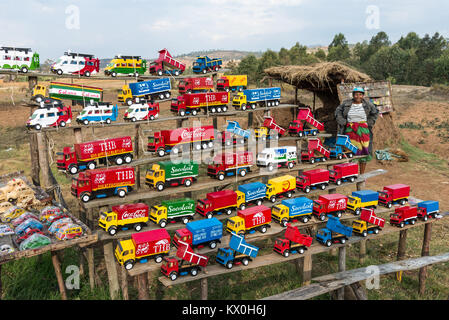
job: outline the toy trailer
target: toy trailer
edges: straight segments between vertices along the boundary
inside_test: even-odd
[[[83,85],[57,82],[50,82],[49,86],[39,85],[34,86],[31,99],[39,103],[45,100],[45,98],[62,99],[74,101],[84,103],[84,101],[88,101],[92,100],[98,102],[103,100],[103,89],[101,88]]]
[[[239,210],[236,217],[229,218],[227,222],[227,231],[231,233],[235,233],[241,235],[248,233],[254,233],[257,229],[262,233],[266,233],[267,229],[271,227],[271,209],[263,205],[253,207],[243,210]]]
[[[196,208],[196,212],[201,215],[209,219],[213,217],[213,215],[218,214],[226,213],[227,215],[231,214],[233,209],[237,209],[240,205],[238,200],[238,196],[236,192],[232,190],[224,190],[208,193],[207,194],[205,199],[198,200]],[[242,201],[242,199],[239,200]]]
[[[418,217],[425,221],[428,221],[428,217],[437,218],[438,215],[439,217],[439,202],[437,201],[427,200],[429,201],[423,201],[419,203],[418,204],[418,211],[417,213]]]
[[[317,235],[316,233],[316,238],[318,242],[329,247],[334,243],[339,243],[344,244],[348,239],[348,238],[352,236],[352,227],[346,226],[342,224],[337,217],[329,216],[327,223],[325,228],[318,230]]]
[[[328,158],[329,160],[330,153],[322,144],[320,139],[316,138],[317,139],[309,139],[308,142],[308,146],[307,151],[302,151],[301,154],[301,160],[310,162],[312,164],[316,162],[317,161],[327,161]]]
[[[166,200],[162,201],[160,206],[152,206],[150,213],[150,220],[162,228],[166,227],[167,223],[181,221],[185,224],[192,220],[195,213],[195,201],[189,198],[182,198],[174,200]]]
[[[240,210],[244,210],[247,205],[254,203],[258,206],[261,205],[266,195],[267,186],[260,182],[254,182],[252,183],[244,184],[238,186],[238,191],[237,191],[239,207]]]
[[[174,281],[177,279],[178,275],[183,276],[189,274],[195,277],[202,268],[202,267],[206,267],[209,259],[207,256],[202,255],[194,253],[191,247],[186,243],[179,241],[180,245],[177,251],[177,256],[180,260],[174,257],[164,257],[161,269],[162,274]]]
[[[329,183],[329,171],[324,169],[314,169],[312,170],[305,171],[297,177],[296,182],[297,188],[300,189],[306,193],[310,193],[311,189],[320,188],[321,190],[325,190]]]
[[[301,234],[298,227],[293,227],[291,224],[287,224],[287,228],[285,232],[284,238],[276,238],[274,246],[274,251],[284,256],[284,257],[288,257],[292,253],[296,253],[303,254],[307,249],[312,244],[313,238],[309,236]]]
[[[380,230],[384,227],[385,219],[377,217],[373,209],[368,209],[362,208],[360,216],[360,220],[353,221],[353,232],[362,236],[365,237],[369,234],[378,234]]]
[[[244,111],[248,109],[256,109],[257,105],[264,107],[278,106],[280,102],[281,94],[281,87],[271,87],[273,88],[268,88],[248,89],[238,93],[238,94],[233,97],[232,104],[235,109]]]
[[[225,131],[223,132],[222,133],[222,145],[229,145],[238,143],[242,144],[247,140],[250,138],[251,134],[250,130],[246,130],[242,129],[237,121],[235,121],[227,120],[228,124]]]
[[[124,120],[133,122],[146,120],[146,121],[150,120],[154,120],[158,118],[160,111],[160,107],[158,102],[152,102],[154,101],[146,102],[136,97],[136,100],[127,110],[124,115]]]
[[[314,118],[310,109],[308,108],[299,108],[298,111],[297,119],[291,122],[289,126],[288,131],[290,135],[297,135],[298,137],[309,136],[309,135],[316,136],[319,132],[324,130],[324,125],[318,121]],[[312,129],[306,128],[306,123],[310,126],[315,127]]]
[[[234,153],[223,153],[219,154],[213,158],[213,163],[208,166],[207,171],[207,175],[213,178],[216,178],[221,181],[225,179],[226,176],[234,176],[239,175],[243,177],[249,172],[251,171],[251,167],[254,163],[253,156],[253,152],[238,152]]]
[[[75,144],[73,148],[69,147],[64,147],[62,152],[57,152],[57,166],[58,170],[66,171],[72,174],[75,174],[82,170],[90,169],[91,170],[95,169],[97,165],[97,159],[100,164],[106,165],[108,161],[117,165],[125,163],[130,164],[133,158],[133,147],[131,137],[127,136],[128,137],[123,137],[108,139],[87,142],[83,143]]]
[[[378,204],[378,193],[374,191],[370,190],[362,190],[360,191],[354,191],[351,196],[348,196],[347,209],[357,215],[360,215],[362,208],[376,208]]]
[[[408,200],[410,193],[410,186],[403,184],[395,184],[393,185],[385,186],[382,191],[378,191],[379,195],[379,203],[387,207],[387,208],[391,208],[393,204],[399,203],[400,205],[404,205]]]
[[[233,265],[239,265],[240,263],[246,266],[249,264],[249,261],[252,261],[252,258],[256,258],[259,250],[259,248],[249,244],[246,242],[243,236],[232,233],[228,248],[219,248],[216,258],[216,262],[224,266],[229,269],[232,269]]]
[[[275,203],[278,197],[284,197],[291,198],[296,188],[296,178],[290,175],[285,175],[283,176],[274,178],[269,180],[267,184],[266,199],[274,203]]]
[[[138,82],[132,83],[123,86],[121,91],[118,95],[118,102],[131,106],[133,103],[134,98],[138,97],[140,98],[144,98],[148,100],[165,99],[169,99],[171,95],[171,83],[169,78],[159,78],[161,79],[156,79]]]
[[[247,75],[226,75],[217,80],[217,91],[224,91],[228,92],[230,91],[234,92],[236,91],[241,92],[246,89],[247,85]]]
[[[391,225],[395,225],[401,228],[402,228],[407,224],[415,225],[416,221],[417,221],[418,215],[417,207],[402,206],[402,207],[395,208],[395,212],[391,214],[390,215],[390,223]]]
[[[131,270],[137,261],[142,263],[147,262],[150,257],[154,258],[156,263],[161,263],[164,256],[168,255],[170,251],[170,236],[165,229],[158,229],[156,230],[151,230],[139,233],[135,233],[131,235],[131,239],[119,241],[115,251],[116,258],[120,265],[124,265],[126,270]]]
[[[295,199],[282,200],[281,204],[272,207],[272,219],[278,222],[281,226],[286,227],[289,221],[296,222],[299,218],[303,223],[307,223],[311,219],[313,211],[313,200],[304,197],[294,198]]]
[[[314,201],[313,213],[319,220],[324,221],[329,214],[334,215],[340,218],[345,211],[347,206],[347,202],[348,198],[344,195],[336,193],[335,194],[321,195],[320,194],[319,199]]]
[[[26,123],[26,127],[29,129],[41,130],[42,128],[53,127],[64,127],[71,122],[72,118],[72,111],[70,106],[55,107],[50,104],[45,104],[41,101],[41,107],[35,110]]]
[[[346,163],[334,165],[333,170],[329,170],[330,174],[329,178],[331,182],[335,183],[337,185],[341,185],[342,182],[354,182],[358,177],[359,167],[357,162],[353,162],[355,163]]]
[[[128,204],[124,205],[112,206],[112,212],[101,212],[98,224],[100,228],[101,228],[107,232],[112,236],[116,234],[118,230],[126,230],[130,228],[134,227],[135,231],[139,232],[142,228],[148,221],[148,205],[141,203],[135,204]]]
[[[190,145],[195,150],[199,151],[201,148],[205,149],[213,147],[213,143],[215,138],[214,133],[214,126],[202,126],[200,127],[180,128],[169,130],[163,130],[158,132],[154,132],[153,136],[148,137],[148,143],[147,147],[149,152],[155,152],[158,156],[162,157],[166,155],[166,153],[171,153],[177,154],[183,150],[185,146],[188,146],[190,152]]]
[[[207,74],[205,73],[210,72],[214,71],[217,72],[221,67],[222,63],[222,59],[212,58],[210,58],[206,56],[198,56],[196,61],[193,64],[192,71],[195,73],[200,73]]]
[[[71,191],[72,195],[80,199],[86,203],[94,198],[104,198],[113,195],[117,195],[122,198],[125,197],[128,192],[132,191],[135,181],[134,167],[113,167],[106,169],[97,169],[79,173],[78,177],[73,177],[72,182]]]
[[[284,166],[291,169],[296,165],[297,161],[296,147],[292,146],[285,146],[287,147],[268,148],[264,148],[261,152],[257,154],[257,159],[256,163],[258,167],[267,168],[270,172],[274,170],[275,166],[277,168]]]
[[[150,74],[157,75],[161,76],[165,74],[178,76],[185,71],[186,65],[180,61],[173,58],[166,48],[160,50],[158,59],[151,63],[149,69]]]
[[[188,113],[195,117],[202,110],[206,115],[208,111],[212,113],[218,113],[225,112],[229,109],[227,105],[229,102],[229,93],[223,92],[208,92],[204,93],[199,93],[185,94],[177,97],[176,99],[172,99],[170,108],[171,112],[176,114],[180,116],[184,116]]]
[[[189,93],[187,94],[202,92],[212,92],[214,89],[214,83],[212,78],[206,77],[198,77],[196,78],[188,78],[182,79],[179,81],[178,88],[179,93],[182,94]]]
[[[166,187],[170,187],[184,185],[185,187],[189,187],[197,180],[198,172],[198,163],[191,161],[182,162],[178,163],[174,163],[170,161],[164,161],[152,165],[151,169],[148,169],[146,175],[146,183],[150,188],[154,188],[159,191],[163,191]]]
[[[255,135],[256,139],[260,139],[264,140],[273,138],[277,139],[285,134],[286,130],[280,126],[276,124],[274,118],[269,116],[265,116],[264,121],[261,127],[255,129]]]
[[[173,244],[178,247],[180,241],[189,244],[193,248],[197,247],[200,248],[208,246],[212,249],[216,248],[217,244],[221,243],[221,239],[223,234],[223,224],[217,219],[214,217],[210,219],[205,219],[194,221],[187,223],[186,228],[176,230],[173,240]]]

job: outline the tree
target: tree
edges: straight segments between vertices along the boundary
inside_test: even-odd
[[[434,80],[439,83],[448,84],[449,84],[449,50],[447,49],[439,58],[435,60],[435,65]]]
[[[406,50],[409,49],[417,48],[419,46],[421,42],[421,38],[414,32],[409,32],[406,37],[401,37],[400,39],[397,43],[400,47],[401,48]]]
[[[256,76],[255,78],[257,82],[263,78],[265,69],[270,67],[275,66],[280,64],[278,55],[275,51],[271,50],[267,50],[267,51],[263,53],[261,58],[259,59],[258,64]]]
[[[237,72],[236,73],[240,74],[244,74],[248,75],[248,81],[250,82],[254,82],[256,78],[258,67],[258,62],[257,58],[253,55],[252,54],[243,58],[239,64],[237,68]]]
[[[300,45],[299,42],[295,42],[297,43],[289,50],[291,64],[302,64],[301,61],[308,55],[307,51],[307,47],[305,46]]]
[[[326,59],[326,54],[324,50],[320,48],[321,49],[319,49],[314,53],[315,57],[322,61],[325,61]]]
[[[342,61],[348,60],[350,57],[350,50],[347,41],[345,37],[342,33],[338,33],[340,34],[335,35],[333,40],[329,46],[328,49],[327,61],[337,61],[339,60]]]
[[[291,64],[290,53],[286,48],[281,48],[279,52],[279,61],[281,65],[289,65]]]

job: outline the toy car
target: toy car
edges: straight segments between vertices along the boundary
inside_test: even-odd
[[[0,224],[0,237],[8,235],[14,234],[13,228],[12,230],[7,224]]]
[[[15,229],[16,234],[20,236],[21,236],[25,233],[27,229],[32,228],[38,229],[42,231],[43,227],[42,223],[34,219],[31,219],[29,218],[21,224]]]
[[[54,206],[48,206],[42,209],[40,214],[39,217],[40,220],[45,222],[48,218],[51,215],[55,215],[62,214],[63,212],[61,208]]]
[[[46,224],[49,225],[50,225],[55,222],[59,220],[65,218],[67,218],[70,217],[66,214],[57,214],[53,215],[50,215],[47,219]]]
[[[47,237],[39,233],[32,234],[28,239],[24,240],[20,245],[20,250],[35,249],[47,245],[51,243],[51,240]]]
[[[11,206],[2,216],[2,221],[8,223],[14,219],[17,218],[25,212],[25,210],[16,206]]]
[[[81,236],[83,232],[81,227],[79,225],[71,223],[67,223],[58,229],[59,230],[55,233],[55,237],[59,240],[68,240]]]
[[[71,218],[63,218],[58,220],[53,223],[52,224],[48,229],[49,232],[54,234],[55,233],[64,225],[72,222]]]
[[[28,219],[33,219],[38,220],[38,217],[37,217],[33,214],[29,212],[26,212],[17,218],[11,221],[11,225],[12,223],[13,227],[15,227],[19,226],[22,223]]]
[[[36,233],[40,233],[40,234],[44,235],[44,233],[38,229],[33,228],[29,228],[28,230],[27,228],[23,236],[19,237],[16,241],[18,245],[19,244],[23,241],[27,239],[32,235]]]
[[[0,255],[2,255],[14,252],[15,251],[11,246],[7,244],[4,244],[0,246]]]

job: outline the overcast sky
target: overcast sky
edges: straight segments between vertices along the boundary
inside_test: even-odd
[[[439,32],[448,38],[449,2],[440,0],[415,1],[361,0],[163,0],[152,1],[138,0],[110,0],[106,1],[84,0],[0,0],[0,46],[29,46],[41,54],[41,62],[48,58],[55,59],[69,49],[75,52],[92,53],[101,58],[112,57],[117,54],[139,55],[156,58],[158,50],[166,47],[174,55],[209,49],[232,49],[249,51],[278,50],[282,47],[290,48],[297,42],[306,45],[328,45],[336,33],[343,32],[349,43],[368,40],[379,31],[386,31],[392,41],[397,41],[402,36],[413,30],[421,35]]]

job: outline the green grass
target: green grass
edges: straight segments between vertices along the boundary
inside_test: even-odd
[[[419,148],[413,146],[405,140],[401,140],[401,147],[403,150],[409,157],[412,162],[422,163],[435,169],[442,172],[449,172],[449,163],[447,160],[440,158],[437,154],[428,153]]]

